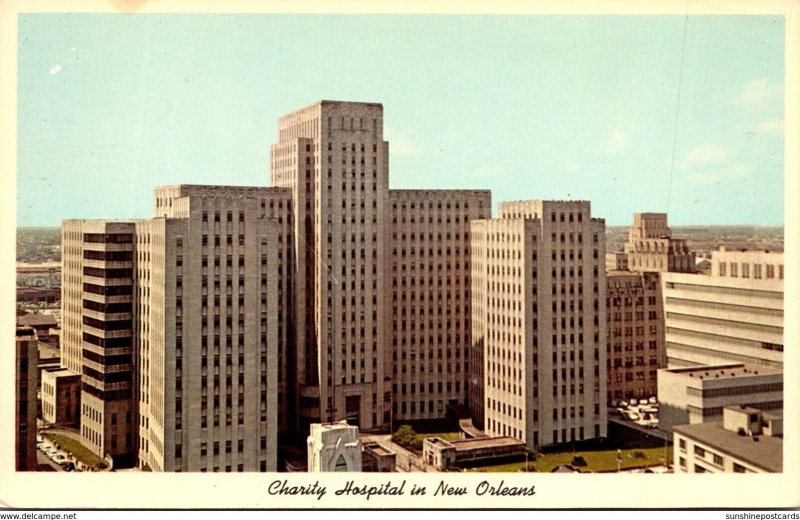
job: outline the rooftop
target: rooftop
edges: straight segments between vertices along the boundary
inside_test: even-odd
[[[781,438],[763,435],[757,436],[741,435],[723,428],[723,423],[718,421],[695,424],[674,426],[673,430],[680,435],[696,441],[704,445],[734,457],[769,472],[782,472],[783,442]]]
[[[703,366],[697,367],[679,368],[666,370],[666,372],[679,375],[701,379],[731,379],[741,377],[760,375],[774,375],[781,374],[782,371],[771,368],[760,366],[754,366],[742,364],[724,364],[726,365]]]
[[[52,315],[46,314],[38,314],[31,313],[24,315],[17,318],[17,322],[19,325],[36,326],[44,326],[57,325],[57,320]]]
[[[449,441],[449,443],[455,447],[456,451],[464,451],[481,448],[502,447],[520,445],[524,445],[524,442],[511,437],[482,437],[484,438],[462,439]]]
[[[394,452],[388,449],[376,442],[370,442],[363,445],[365,450],[370,450],[380,455],[385,456],[394,454]]]
[[[42,342],[40,342],[38,346],[39,356],[40,361],[54,358],[56,359],[60,359],[60,349],[57,348],[49,344]]]
[[[62,367],[55,367],[51,368],[45,368],[42,372],[46,372],[55,377],[66,377],[73,376],[80,377],[80,374],[74,372],[66,368]]]

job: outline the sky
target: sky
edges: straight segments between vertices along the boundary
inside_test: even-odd
[[[546,199],[590,200],[593,216],[605,218],[608,225],[630,225],[633,212],[668,212],[670,225],[783,225],[784,217],[784,18],[779,16],[675,16],[308,15],[22,14],[18,20],[17,226],[57,226],[67,218],[145,218],[151,216],[153,187],[181,183],[268,186],[269,146],[277,140],[277,117],[321,99],[376,102],[384,104],[384,136],[390,144],[390,188],[491,189],[493,200]]]

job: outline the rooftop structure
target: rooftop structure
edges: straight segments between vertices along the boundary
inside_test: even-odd
[[[659,428],[670,433],[674,426],[682,424],[694,424],[722,420],[723,408],[732,405],[743,405],[752,406],[762,410],[774,410],[783,408],[783,375],[781,371],[765,367],[741,364],[722,365],[658,370],[658,398],[660,402]]]
[[[525,442],[511,437],[504,436],[502,437],[488,437],[454,440],[448,441],[438,437],[430,437],[423,440],[423,460],[426,465],[432,466],[438,470],[446,470],[466,461],[484,458],[506,457],[525,454]]]
[[[311,424],[310,433],[307,440],[308,452],[308,472],[362,472],[362,444],[359,438],[359,429],[355,426],[348,425],[346,421],[329,423]]]
[[[764,472],[783,472],[783,463],[782,416],[778,413],[764,413],[756,408],[735,406],[723,408],[723,420],[699,424],[674,426],[674,456],[676,472],[700,473],[713,472],[759,473]]]
[[[628,257],[628,269],[633,271],[684,272],[694,272],[695,264],[695,254],[689,250],[685,240],[681,239],[673,239],[671,231],[667,224],[667,213],[634,213],[634,222],[629,231],[629,239],[624,249]]]

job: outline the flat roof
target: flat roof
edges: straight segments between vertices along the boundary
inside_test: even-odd
[[[673,426],[673,430],[677,433],[700,443],[711,449],[716,450],[770,472],[782,472],[783,446],[782,438],[764,435],[752,436],[740,435],[736,432],[724,429],[722,422],[714,421],[705,423]]]
[[[31,313],[24,315],[17,318],[17,323],[21,325],[35,326],[52,325],[57,325],[57,321],[54,316],[47,314],[36,314]]]
[[[364,448],[375,452],[381,455],[394,455],[395,453],[376,442],[371,442],[364,444]]]
[[[46,372],[51,375],[55,377],[81,376],[79,374],[68,369],[63,367],[53,367],[51,368],[47,368],[43,369],[43,372]]]
[[[782,374],[782,371],[773,368],[737,363],[719,365],[691,367],[684,368],[666,369],[665,372],[673,374],[702,379],[708,378],[721,379],[728,379],[740,377],[759,375],[775,375]]]
[[[60,349],[49,344],[44,342],[40,341],[38,345],[39,357],[40,360],[44,359],[55,358],[60,358]]]
[[[465,451],[480,448],[505,447],[518,445],[524,447],[524,442],[511,437],[481,437],[483,438],[463,439],[448,441],[457,451]]]

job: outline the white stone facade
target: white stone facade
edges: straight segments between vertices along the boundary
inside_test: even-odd
[[[781,369],[783,365],[783,280],[778,278],[764,279],[677,273],[662,273],[662,295],[664,299],[667,356],[669,367],[684,367],[735,362]]]
[[[627,258],[627,269],[633,271],[656,272],[694,272],[695,266],[695,254],[689,250],[685,240],[672,238],[671,231],[667,224],[667,213],[635,213],[633,226],[629,229],[629,239],[624,248]]]
[[[523,201],[500,204],[500,218],[472,222],[472,361],[482,372],[476,384],[471,386],[472,413],[490,435],[514,437],[532,446],[602,437],[606,436],[606,340],[605,221],[591,218],[589,202]]]
[[[358,428],[343,422],[318,424],[314,423],[310,425],[310,434],[307,440],[308,452],[308,472],[360,472],[362,468],[362,446],[358,433]]]

